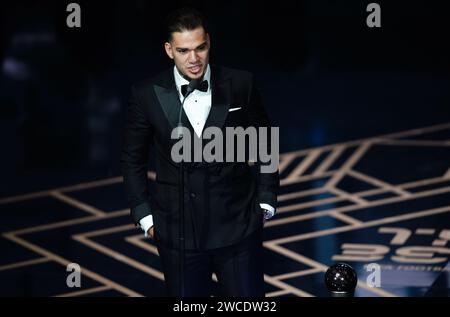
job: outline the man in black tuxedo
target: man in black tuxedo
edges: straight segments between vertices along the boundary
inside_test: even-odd
[[[201,14],[194,9],[184,8],[173,12],[167,19],[167,40],[164,50],[174,62],[174,67],[148,80],[143,81],[133,86],[128,108],[121,159],[122,169],[133,222],[144,230],[145,234],[155,240],[162,263],[169,296],[180,296],[179,255],[180,242],[179,235],[180,214],[179,193],[179,164],[172,159],[171,148],[178,141],[171,138],[172,130],[178,125],[179,115],[187,85],[194,79],[201,83],[184,101],[181,123],[196,137],[201,137],[204,130],[209,127],[217,127],[223,130],[227,127],[271,127],[251,74],[247,72],[209,65],[210,38],[205,28]],[[264,296],[264,288],[262,254],[262,230],[264,221],[275,214],[279,181],[278,170],[267,174],[253,168],[262,165],[258,159],[253,166],[247,162],[188,162],[184,163],[184,267],[184,296],[211,296],[212,272],[217,275],[220,296]],[[154,194],[149,195],[147,184],[147,173],[148,149],[150,144],[154,147],[156,170],[156,189]]]

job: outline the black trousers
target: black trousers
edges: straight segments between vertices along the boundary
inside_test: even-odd
[[[265,297],[264,286],[262,255],[262,229],[259,229],[247,237],[237,244],[221,248],[205,251],[185,250],[185,256],[184,293],[186,297],[208,297],[213,295],[213,284],[212,273],[216,274],[218,282],[218,293],[214,295],[228,297]],[[157,247],[162,263],[167,291],[167,296],[180,297],[179,260],[179,251],[176,249],[171,249],[158,245]]]

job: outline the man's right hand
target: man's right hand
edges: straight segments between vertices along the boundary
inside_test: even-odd
[[[150,238],[153,239],[154,235],[153,237],[154,231],[154,226],[152,226],[148,231],[147,233]]]

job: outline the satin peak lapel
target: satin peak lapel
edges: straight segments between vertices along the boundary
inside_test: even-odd
[[[205,129],[209,127],[215,127],[222,128],[228,114],[228,110],[230,106],[231,102],[231,80],[228,78],[223,81],[212,87],[212,106],[209,115],[205,124]]]
[[[153,88],[161,106],[172,128],[175,128],[178,124],[178,120],[179,112],[181,105],[178,95],[178,93],[175,87],[169,88],[164,87],[157,85],[153,85]]]

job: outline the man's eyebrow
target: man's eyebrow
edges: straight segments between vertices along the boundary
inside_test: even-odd
[[[199,47],[203,46],[207,44],[207,41],[206,41],[202,43],[195,48],[196,49],[201,48]],[[176,47],[176,50],[189,50],[188,48],[180,47]]]

